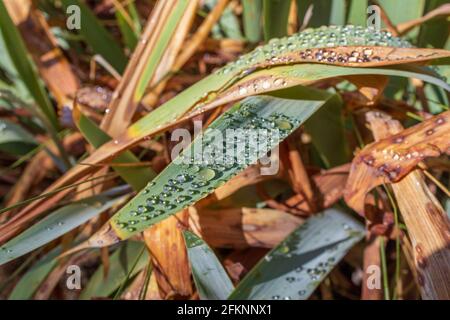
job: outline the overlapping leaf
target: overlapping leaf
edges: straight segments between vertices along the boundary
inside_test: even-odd
[[[364,203],[365,195],[373,188],[383,183],[390,183],[399,181],[415,167],[419,162],[428,157],[437,157],[445,153],[450,154],[450,110],[422,122],[399,133],[388,138],[378,141],[366,146],[353,160],[350,174],[345,191],[344,197],[348,205],[361,214],[364,214]]]
[[[328,209],[322,213],[310,218],[263,258],[246,276],[239,284],[228,299],[248,300],[269,299],[289,299],[303,300],[308,298],[318,285],[354,245],[364,237],[364,226],[348,215],[336,209]]]
[[[6,120],[0,119],[0,150],[4,152],[13,154],[18,155],[23,155],[31,150],[36,147],[37,143],[31,134],[24,129],[18,125],[12,122]]]

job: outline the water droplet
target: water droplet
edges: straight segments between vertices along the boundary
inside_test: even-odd
[[[212,169],[208,168],[204,168],[198,172],[198,176],[201,180],[208,181],[212,180],[216,176],[216,172]]]

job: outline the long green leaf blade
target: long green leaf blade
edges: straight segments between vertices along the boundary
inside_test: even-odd
[[[122,74],[125,69],[127,62],[127,58],[122,50],[113,37],[98,20],[86,4],[78,0],[60,0],[66,10],[71,6],[79,8],[81,16],[80,17],[80,28],[79,32],[81,33],[88,44],[92,47],[93,51],[99,54],[109,62],[118,73]]]
[[[225,300],[234,288],[231,281],[223,267],[209,246],[200,238],[190,231],[183,231],[194,281],[196,285],[199,295],[202,300]]]
[[[331,209],[310,218],[263,258],[246,276],[239,284],[228,299],[248,299],[252,300],[261,299],[307,299],[313,292],[318,285],[354,245],[364,237],[364,226],[348,215],[336,209]]]
[[[350,24],[364,26],[368,25],[367,24],[367,14],[368,0],[351,0],[349,5],[347,22]]]

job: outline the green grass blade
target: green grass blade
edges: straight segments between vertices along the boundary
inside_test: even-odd
[[[155,177],[156,173],[149,167],[129,166],[130,167],[122,166],[112,166],[113,169],[128,183],[133,187],[133,189],[138,191],[145,187],[145,185]],[[75,120],[76,124],[80,131],[89,143],[96,148],[111,140],[111,137],[97,126],[94,122],[82,114],[80,114],[79,118]],[[114,159],[111,163],[138,163],[139,159],[130,151],[126,151]]]
[[[342,108],[343,102],[339,95],[329,92],[305,87],[297,86],[287,89],[274,92],[270,95],[285,98],[294,98],[300,95],[305,99],[313,99],[326,101],[323,106],[319,109],[305,122],[304,126],[306,131],[312,138],[312,143],[322,156],[322,159],[328,167],[333,167],[350,161],[350,153],[345,134],[344,125],[343,112]]]
[[[127,58],[121,48],[113,37],[105,28],[89,8],[88,6],[81,1],[77,0],[60,0],[66,10],[70,6],[74,5],[80,7],[81,16],[80,21],[81,28],[79,31],[89,45],[95,53],[99,54],[108,61],[115,70],[121,74],[122,74],[125,69],[127,62]]]
[[[328,35],[339,33],[341,29],[333,28],[319,31],[315,30],[308,31],[310,36],[316,32],[322,32],[325,34],[319,42],[309,43],[304,42],[301,37],[292,37],[274,40],[274,42],[258,49],[248,54],[242,56],[235,62],[229,64],[217,72],[210,75],[176,96],[165,104],[158,108],[147,116],[141,119],[130,127],[127,135],[132,138],[142,136],[147,136],[151,133],[149,129],[161,126],[178,118],[195,105],[206,98],[213,97],[226,88],[231,83],[242,77],[258,63],[261,63],[271,58],[274,51],[279,55],[288,52],[309,48],[325,47],[329,41],[325,36]],[[379,37],[376,32],[363,29],[368,34],[363,37],[354,35],[346,37],[345,42],[345,46],[356,45],[367,45],[372,41],[370,37]],[[408,43],[396,38],[392,38],[382,45],[393,46],[409,46]],[[316,79],[334,76],[333,71],[333,66],[324,66],[324,68],[329,68],[330,72],[320,72],[312,77]],[[314,73],[314,69],[321,66],[314,64],[307,66],[304,64],[298,64],[307,69],[306,73],[308,76]],[[348,68],[348,74],[359,68]],[[266,73],[270,76],[270,71],[276,69],[275,65]],[[299,77],[304,78],[301,74],[299,71]],[[267,91],[274,90],[269,88]],[[306,32],[300,34],[306,34]]]
[[[367,14],[368,0],[351,0],[349,5],[347,22],[350,24],[363,26],[367,26],[367,18],[368,18]]]
[[[142,191],[114,216],[110,221],[113,228],[120,238],[125,239],[164,219],[199,200],[230,179],[236,174],[265,154],[252,153],[248,155],[246,163],[237,162],[238,157],[242,155],[235,149],[236,143],[228,144],[227,149],[233,148],[235,155],[226,157],[222,145],[216,146],[224,141],[214,140],[219,131],[224,138],[228,129],[268,129],[267,125],[275,125],[274,129],[279,129],[280,139],[283,139],[304,122],[319,108],[327,101],[325,100],[302,99],[300,94],[296,100],[275,98],[262,96],[248,98],[237,104],[214,122],[204,133],[201,138],[197,138],[187,149],[164,170]],[[201,146],[203,151],[209,148],[223,153],[221,159],[227,158],[222,164],[206,159],[197,160],[202,156],[198,151]],[[266,139],[270,150],[277,146],[278,142],[271,139]],[[257,141],[249,141],[250,144]],[[217,141],[213,143],[209,140]]]
[[[263,21],[264,27],[264,36],[265,42],[273,38],[282,37],[286,35],[287,31],[288,19],[291,1],[279,0],[263,0],[263,7],[264,17]]]
[[[201,300],[225,300],[234,288],[231,281],[223,267],[209,246],[201,239],[193,233],[188,231],[184,231],[183,234],[186,244],[188,254],[193,276],[199,295]]]
[[[157,68],[160,61],[163,56],[170,41],[177,27],[178,23],[181,19],[189,5],[189,0],[181,0],[177,2],[176,7],[172,9],[167,21],[164,25],[164,27],[161,31],[157,44],[148,58],[148,63],[147,63],[140,79],[139,80],[136,90],[134,94],[134,100],[139,101],[144,95],[147,89],[147,87]]]
[[[0,119],[0,151],[15,155],[22,156],[26,154],[36,147],[38,143],[36,141],[33,136],[20,126],[8,120]]]
[[[3,1],[0,1],[0,29],[3,40],[9,55],[17,71],[28,90],[40,108],[42,112],[47,118],[54,128],[58,127],[56,114],[36,71],[34,64],[28,53],[22,38],[18,30],[9,15]]]
[[[129,278],[133,277],[147,265],[149,257],[148,253],[145,249],[145,243],[134,241],[127,241],[120,246],[110,257],[110,269],[106,278],[104,276],[104,268],[101,264],[94,274],[90,279],[87,285],[81,293],[79,299],[84,300],[90,299],[96,297],[106,297],[110,296]]]
[[[60,254],[60,248],[55,248],[38,261],[21,277],[19,281],[15,286],[8,298],[10,300],[27,300],[32,298],[35,292],[39,287],[41,283],[45,280],[49,273],[58,265],[58,260],[54,259]]]
[[[243,10],[243,24],[244,32],[246,39],[250,42],[255,43],[261,41],[262,31],[262,0],[242,0]]]
[[[55,211],[51,214],[0,247],[0,265],[4,264],[34,250],[39,247],[48,243],[84,223],[95,216],[110,208],[124,197],[114,198],[104,195],[99,195],[67,205]]]
[[[317,111],[305,124],[305,129],[312,139],[312,143],[321,155],[326,165],[330,168],[346,163],[351,159],[350,149],[347,142],[345,129],[344,129],[343,106],[342,108],[343,102],[339,95],[333,95],[322,108]]]
[[[294,299],[303,300],[308,298],[332,269],[358,241],[364,237],[364,226],[348,215],[336,209],[330,209],[310,218],[263,258],[246,276],[239,284],[229,298],[234,300],[243,299],[249,300],[266,299]]]
[[[333,4],[336,0],[297,0],[297,9],[298,15],[300,22],[303,22],[306,14],[310,7],[310,6],[314,6],[312,7],[312,15],[309,22],[307,26],[313,28],[331,24],[330,23],[331,13],[336,13],[336,10],[332,10]]]
[[[163,130],[187,113],[190,109],[203,110],[207,107],[211,107],[240,100],[249,95],[261,94],[279,89],[269,83],[269,88],[265,88],[262,76],[266,76],[274,80],[280,76],[289,78],[285,87],[301,85],[308,85],[319,80],[358,74],[382,74],[405,77],[417,77],[448,89],[449,85],[434,75],[426,72],[422,67],[406,71],[396,67],[388,67],[368,68],[314,64],[301,62],[286,66],[277,66],[273,65],[267,70],[257,71],[262,69],[261,65],[271,60],[274,51],[277,58],[284,54],[292,54],[291,57],[300,51],[304,51],[308,48],[322,48],[332,41],[336,43],[336,34],[341,36],[337,43],[345,46],[357,46],[361,48],[375,43],[382,47],[397,47],[407,50],[411,45],[406,41],[375,30],[348,26],[342,27],[335,27],[308,30],[292,36],[275,40],[271,43],[256,49],[248,54],[243,55],[236,61],[227,65],[193,85],[165,103],[132,125],[113,142],[106,143],[86,159],[85,163],[96,164],[109,160],[121,152],[143,140]],[[91,170],[87,167],[77,166],[58,181],[56,185],[67,185],[82,177]],[[240,94],[239,85],[250,85],[247,90],[247,94]],[[255,90],[252,81],[259,80],[259,84]],[[314,41],[309,38],[319,36],[320,40]],[[381,38],[386,39],[381,42],[375,40]],[[39,202],[35,202],[34,206],[38,206]],[[413,63],[406,65],[412,67]],[[223,94],[227,92],[226,99]],[[281,59],[279,63],[286,61]]]

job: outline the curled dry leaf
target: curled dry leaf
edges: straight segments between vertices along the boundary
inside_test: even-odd
[[[419,124],[402,131],[388,138],[380,140],[365,147],[353,160],[349,178],[344,193],[344,197],[348,205],[363,216],[364,213],[364,202],[366,194],[372,189],[380,184],[397,182],[414,169],[417,164],[427,157],[437,157],[444,153],[450,153],[450,111],[447,111],[431,118]]]

